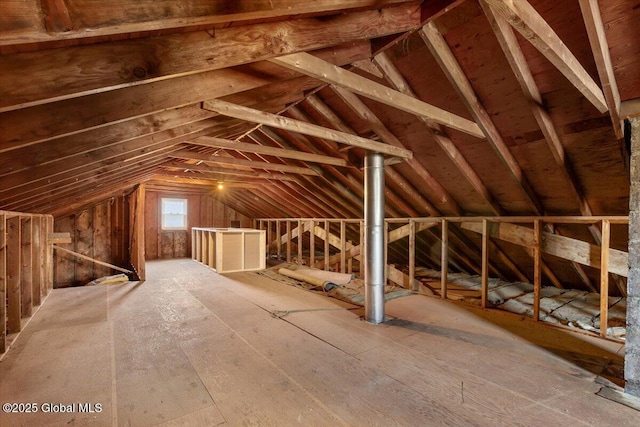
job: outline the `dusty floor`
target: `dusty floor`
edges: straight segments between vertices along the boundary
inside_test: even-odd
[[[1,426],[84,425],[316,425],[549,425],[640,426],[640,413],[595,395],[601,386],[594,381],[598,373],[621,365],[621,345],[538,325],[507,315],[420,296],[403,297],[387,303],[387,314],[395,319],[384,325],[372,326],[360,320],[361,309],[254,275],[238,273],[223,277],[188,259],[148,262],[148,279],[145,283],[55,290],[0,364],[0,402],[35,403],[38,413],[12,414],[0,413]],[[45,404],[74,404],[72,413],[44,413]],[[80,412],[79,403],[101,404],[101,412]]]

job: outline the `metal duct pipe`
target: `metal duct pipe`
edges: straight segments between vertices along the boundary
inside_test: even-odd
[[[369,151],[366,156],[364,169],[365,173],[364,197],[365,201],[364,214],[365,238],[365,256],[364,269],[365,291],[365,320],[375,324],[382,323],[385,317],[384,310],[384,290],[386,282],[385,269],[384,216],[385,212],[384,187],[384,158],[382,154]]]

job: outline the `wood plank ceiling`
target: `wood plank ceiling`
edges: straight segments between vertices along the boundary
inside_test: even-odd
[[[0,0],[0,209],[64,215],[131,189],[142,182],[183,191],[215,193],[218,181],[230,184],[217,197],[248,217],[361,217],[363,212],[363,158],[366,148],[387,153],[387,217],[450,215],[612,215],[628,213],[628,159],[620,117],[640,111],[640,0],[516,0],[315,0],[283,0],[236,2],[203,0],[119,1],[117,6],[92,0]],[[591,238],[598,244],[599,230],[590,228]]]

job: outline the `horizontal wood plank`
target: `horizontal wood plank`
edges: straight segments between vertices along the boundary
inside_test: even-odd
[[[269,61],[284,67],[298,71],[325,82],[346,88],[357,94],[374,100],[412,114],[430,119],[440,124],[480,138],[484,138],[484,134],[477,124],[469,120],[451,113],[407,95],[354,73],[335,66],[313,55],[306,53],[299,53],[282,56]]]
[[[221,138],[205,136],[193,139],[188,142],[191,144],[227,149],[242,152],[248,152],[292,159],[338,166],[348,166],[345,159],[286,149],[225,139]]]
[[[541,252],[595,268],[600,268],[600,256],[601,248],[583,241],[547,232],[542,232]],[[529,248],[534,246],[534,233],[532,229],[507,223],[491,223],[488,228],[489,237],[495,238]],[[609,249],[609,271],[624,277],[628,277],[628,252],[613,249]],[[461,228],[478,233],[482,233],[482,224],[474,222],[462,222]]]
[[[179,151],[172,153],[172,157],[190,160],[197,160],[215,164],[243,166],[257,169],[274,170],[291,173],[306,175],[320,175],[317,171],[309,168],[293,166],[284,164],[263,162],[259,161],[254,161],[230,157],[217,156],[201,153],[185,150],[179,150]]]
[[[396,147],[376,141],[309,123],[253,109],[219,100],[210,100],[203,103],[203,108],[208,110],[217,112],[228,116],[251,121],[278,128],[334,141],[361,148],[404,158],[412,158],[412,152],[403,148]]]
[[[218,29],[213,36],[203,31],[140,39],[127,40],[22,53],[0,55],[0,67],[3,71],[3,77],[0,81],[0,112],[138,85],[199,72],[214,70],[267,59],[281,54],[320,49],[358,40],[364,40],[415,28],[419,23],[419,11],[413,4],[381,10],[366,11],[320,19],[313,18]]]

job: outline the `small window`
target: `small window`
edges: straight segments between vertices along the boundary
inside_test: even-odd
[[[162,198],[161,207],[162,229],[165,230],[187,230],[187,199]]]

